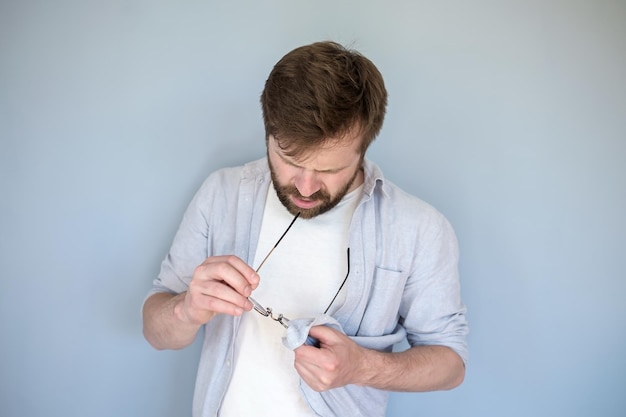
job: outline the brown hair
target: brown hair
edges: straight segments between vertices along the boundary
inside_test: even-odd
[[[357,129],[362,137],[361,151],[363,155],[370,144],[378,134],[383,124],[387,101],[387,93],[382,76],[373,63],[358,52],[346,48],[334,42],[326,41],[300,47],[288,53],[275,65],[266,82],[261,101],[267,140],[271,134],[278,140],[281,148],[289,148],[290,152],[295,155],[322,144],[330,139],[342,138]]]

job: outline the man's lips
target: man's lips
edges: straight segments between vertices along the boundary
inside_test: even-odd
[[[294,204],[300,208],[305,209],[309,209],[314,207],[318,205],[319,201],[317,200],[313,200],[303,199],[292,196],[291,195],[291,199]]]

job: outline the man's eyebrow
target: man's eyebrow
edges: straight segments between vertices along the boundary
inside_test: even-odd
[[[299,168],[305,168],[297,163],[297,162],[290,159],[285,155],[280,152],[276,152],[283,161],[287,164],[294,167]],[[350,166],[348,165],[349,166],[344,166],[337,168],[333,168],[318,170],[314,170],[315,172],[322,173],[328,173],[330,174],[339,172],[348,168]]]
[[[296,163],[296,162],[289,158],[281,152],[279,151],[275,151],[275,152],[283,162],[294,167],[302,168],[301,167],[301,166]]]
[[[348,167],[339,167],[341,168],[336,168],[321,170],[316,170],[316,172],[323,173],[336,173],[341,171],[347,168]]]

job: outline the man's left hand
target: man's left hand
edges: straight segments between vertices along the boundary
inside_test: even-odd
[[[304,345],[295,350],[295,368],[303,380],[314,390],[320,392],[350,384],[358,384],[359,380],[363,378],[364,372],[367,368],[366,363],[367,351],[355,343],[346,335],[336,330],[326,326],[312,326],[308,334],[319,341],[319,347]]]

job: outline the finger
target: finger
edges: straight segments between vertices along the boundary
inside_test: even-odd
[[[295,360],[294,365],[297,372],[304,382],[315,391],[319,392],[327,390],[331,388],[332,380],[327,372],[315,363],[305,361]]]
[[[193,278],[202,281],[222,281],[244,297],[248,297],[254,288],[258,287],[258,275],[246,264],[240,259],[234,256],[226,256],[222,257],[215,257],[209,258],[202,264],[195,269]]]
[[[317,380],[312,372],[303,364],[296,362],[294,366],[298,374],[306,384],[314,390],[319,391],[317,388]]]
[[[302,364],[307,364],[308,367],[319,368],[322,363],[326,360],[327,353],[318,347],[306,345],[303,345],[294,350],[295,356],[295,362]]]
[[[260,278],[257,272],[240,258],[234,255],[228,255],[226,256],[217,257],[217,261],[224,261],[230,265],[243,276],[250,286],[254,289],[259,285]]]
[[[218,313],[231,315],[236,316],[240,316],[246,311],[252,308],[251,302],[247,301],[248,304],[243,306],[233,303],[217,297],[209,296],[204,296],[201,309]]]
[[[312,326],[309,330],[309,336],[310,336],[318,340],[320,346],[325,345],[331,345],[337,343],[341,339],[342,333],[328,326]]]
[[[201,324],[205,323],[209,320],[216,314],[226,314],[236,316],[242,315],[244,311],[251,309],[249,305],[242,307],[236,304],[208,295],[200,293],[193,293],[188,290],[182,309],[182,313],[186,317],[188,322],[197,324]]]
[[[231,314],[240,314],[238,310],[252,310],[252,304],[245,296],[237,292],[230,286],[221,281],[191,281],[189,291],[192,297],[194,307],[202,309]]]

